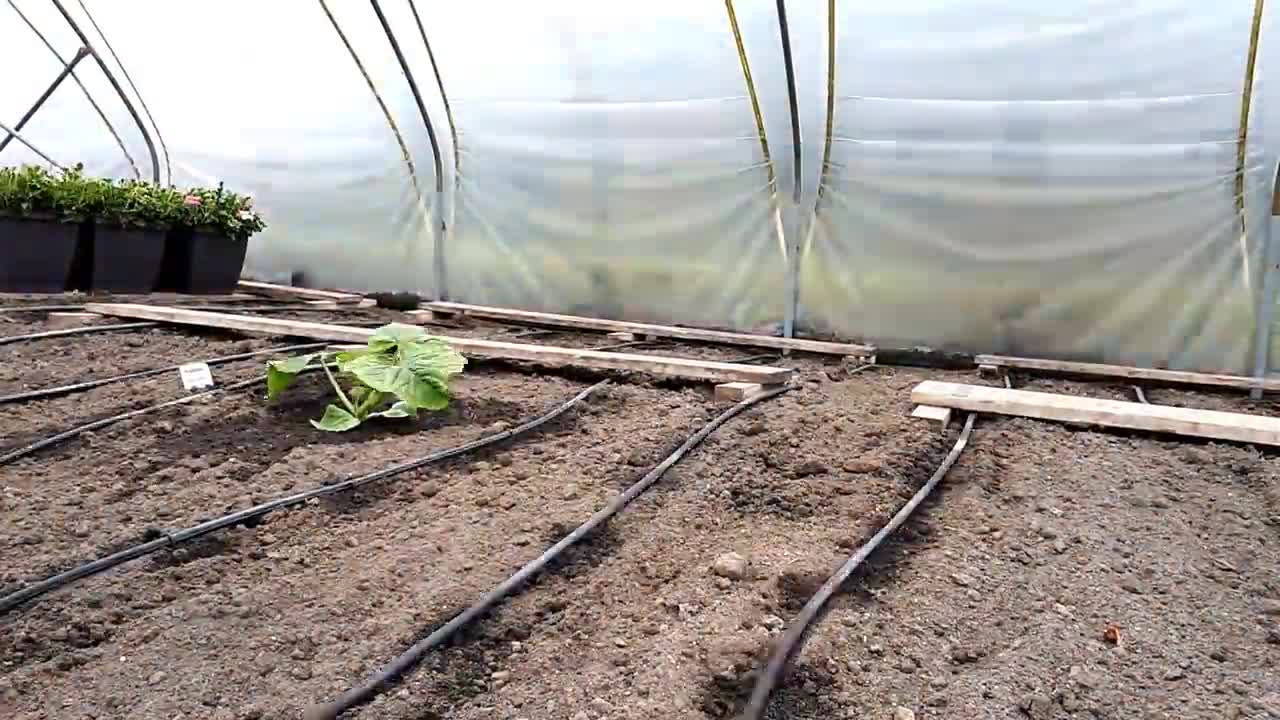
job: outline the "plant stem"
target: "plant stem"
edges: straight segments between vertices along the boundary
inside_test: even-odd
[[[363,419],[365,415],[374,409],[382,401],[384,397],[383,393],[370,388],[366,396],[357,409],[356,417]]]
[[[321,366],[336,392],[339,398],[349,412],[358,419],[360,416],[352,403],[340,386],[340,385],[330,370],[328,364],[322,356],[320,363]]]

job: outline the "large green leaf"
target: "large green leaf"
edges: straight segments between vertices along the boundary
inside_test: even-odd
[[[393,323],[377,328],[368,341],[368,347],[370,351],[379,352],[386,351],[392,348],[403,349],[426,338],[426,333],[421,327],[398,323]]]
[[[323,417],[319,420],[310,420],[311,424],[318,429],[333,432],[343,432],[354,428],[361,424],[361,420],[344,409],[334,404],[329,404],[326,408]]]
[[[409,351],[409,360],[411,365],[417,369],[428,372],[446,381],[454,375],[460,374],[466,366],[466,360],[464,356],[455,350],[444,341],[437,338],[432,338],[414,345]]]
[[[299,373],[307,367],[321,353],[314,353],[287,358],[283,360],[268,362],[267,377],[268,400],[273,400],[289,387]]]
[[[465,359],[441,340],[432,340],[408,345],[395,355],[382,353],[365,355],[349,363],[345,369],[363,383],[379,391],[394,394],[411,409],[439,410],[447,407],[450,397],[447,380],[460,372],[465,365]]]

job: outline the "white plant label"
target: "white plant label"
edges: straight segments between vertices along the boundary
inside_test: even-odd
[[[194,362],[179,366],[179,372],[184,388],[189,391],[207,389],[213,387],[214,382],[209,365],[204,362]]]

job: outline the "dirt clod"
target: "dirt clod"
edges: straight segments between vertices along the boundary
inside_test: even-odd
[[[728,552],[717,557],[713,566],[714,572],[720,576],[732,580],[741,580],[747,576],[749,564],[747,558],[735,552]]]

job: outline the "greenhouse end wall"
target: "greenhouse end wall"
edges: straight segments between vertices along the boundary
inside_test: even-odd
[[[109,176],[161,174],[178,185],[223,183],[252,194],[271,227],[250,246],[248,273],[280,280],[301,269],[314,284],[355,289],[406,289],[465,302],[772,333],[783,328],[795,289],[797,331],[876,343],[1241,373],[1251,372],[1259,309],[1271,303],[1270,204],[1277,161],[1267,71],[1276,52],[1270,17],[1263,17],[1252,85],[1247,82],[1255,5],[1164,0],[1129,5],[1079,0],[1041,5],[1004,0],[788,1],[799,145],[796,141],[775,1],[504,4],[497,24],[491,4],[381,0],[380,8],[415,83],[411,85],[370,4],[312,0],[195,2],[157,1],[66,7],[146,114],[140,129],[101,71],[87,62],[54,95],[22,135],[52,157]],[[20,1],[0,25],[0,61],[27,69],[0,82],[0,110],[6,123],[22,115],[81,44],[52,5]],[[2,157],[6,165],[39,160],[16,143]],[[148,165],[147,137],[159,141],[161,168]],[[1242,144],[1240,117],[1246,98],[1252,103]],[[155,33],[153,27],[191,27],[192,32]]]

